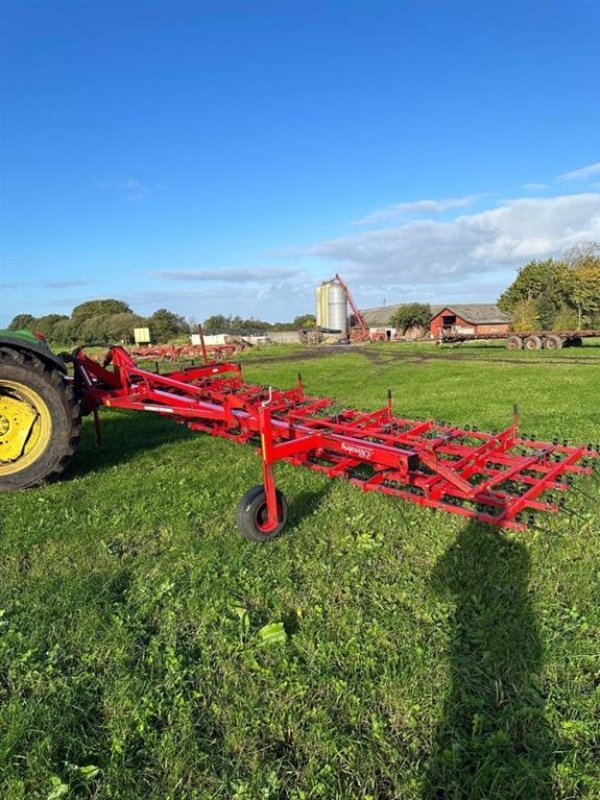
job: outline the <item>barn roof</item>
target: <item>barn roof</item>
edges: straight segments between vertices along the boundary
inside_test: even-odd
[[[505,314],[494,304],[450,304],[446,305],[431,305],[432,319],[436,317],[439,313],[447,309],[468,322],[478,324],[506,323],[510,322],[510,318]],[[366,309],[361,312],[368,327],[382,327],[389,326],[392,315],[405,304],[392,305]]]
[[[507,323],[511,321],[510,317],[504,313],[494,304],[453,304],[446,306],[440,306],[432,307],[432,319],[446,309],[453,312],[457,316],[466,321],[471,323],[478,324]]]
[[[402,305],[389,305],[391,306],[386,306],[367,309],[361,311],[366,324],[369,327],[384,327],[389,325],[391,318]]]

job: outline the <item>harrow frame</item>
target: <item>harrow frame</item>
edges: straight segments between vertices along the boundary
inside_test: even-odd
[[[279,460],[325,473],[329,478],[345,478],[365,491],[377,491],[422,505],[449,511],[499,527],[526,530],[525,516],[542,511],[557,512],[561,506],[554,496],[564,493],[572,476],[592,473],[590,462],[600,455],[597,447],[531,440],[520,436],[516,406],[511,425],[499,433],[488,433],[429,420],[414,420],[394,415],[390,391],[385,406],[372,412],[339,407],[331,398],[306,395],[300,375],[296,386],[285,390],[245,383],[240,364],[216,361],[160,374],[141,369],[121,346],[112,346],[102,364],[90,359],[81,348],[73,353],[74,383],[85,410],[94,413],[98,430],[98,410],[101,406],[150,412],[169,417],[192,429],[238,442],[257,444],[262,464],[262,501],[252,505],[250,525],[260,540],[274,538],[285,522],[275,482],[274,466]]]

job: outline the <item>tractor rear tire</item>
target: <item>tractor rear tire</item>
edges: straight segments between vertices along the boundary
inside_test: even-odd
[[[278,512],[278,525],[273,529],[269,530],[265,527],[267,511],[266,494],[262,485],[258,485],[248,490],[239,503],[236,514],[236,521],[242,535],[249,540],[257,542],[264,542],[269,541],[279,536],[286,524],[288,516],[288,505],[285,496],[276,488],[276,493]]]
[[[31,353],[5,347],[0,350],[0,491],[12,491],[37,486],[62,473],[76,451],[81,427],[80,408],[71,388],[65,381],[61,371]]]

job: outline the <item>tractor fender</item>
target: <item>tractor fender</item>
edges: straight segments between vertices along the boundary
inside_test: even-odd
[[[48,347],[41,342],[37,343],[30,341],[18,336],[12,336],[6,332],[0,333],[0,347],[9,348],[25,353],[30,352],[35,354],[36,356],[49,365],[53,366],[64,374],[67,374],[67,367],[63,360],[51,352]]]

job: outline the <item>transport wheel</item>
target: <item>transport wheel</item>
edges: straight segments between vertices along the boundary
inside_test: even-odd
[[[534,336],[529,336],[525,339],[524,344],[525,348],[529,350],[538,350],[542,348],[542,340],[540,337],[533,335]]]
[[[3,347],[0,351],[0,491],[10,491],[38,485],[62,472],[76,451],[81,425],[79,407],[71,388],[65,381],[60,371],[32,354]]]
[[[561,349],[563,346],[563,341],[561,337],[556,335],[550,335],[546,337],[545,336],[543,344],[545,349]]]
[[[264,542],[276,538],[284,528],[288,517],[288,505],[285,497],[277,488],[276,493],[278,512],[278,522],[275,528],[269,529],[267,525],[267,507],[266,496],[263,486],[259,485],[248,490],[239,503],[236,514],[236,521],[243,536],[251,541]]]
[[[510,336],[507,341],[507,349],[512,350],[519,350],[523,348],[523,341],[521,337],[515,336]]]
[[[575,347],[582,347],[583,345],[583,340],[581,337],[577,336],[578,337],[573,337],[570,341],[570,346]]]

